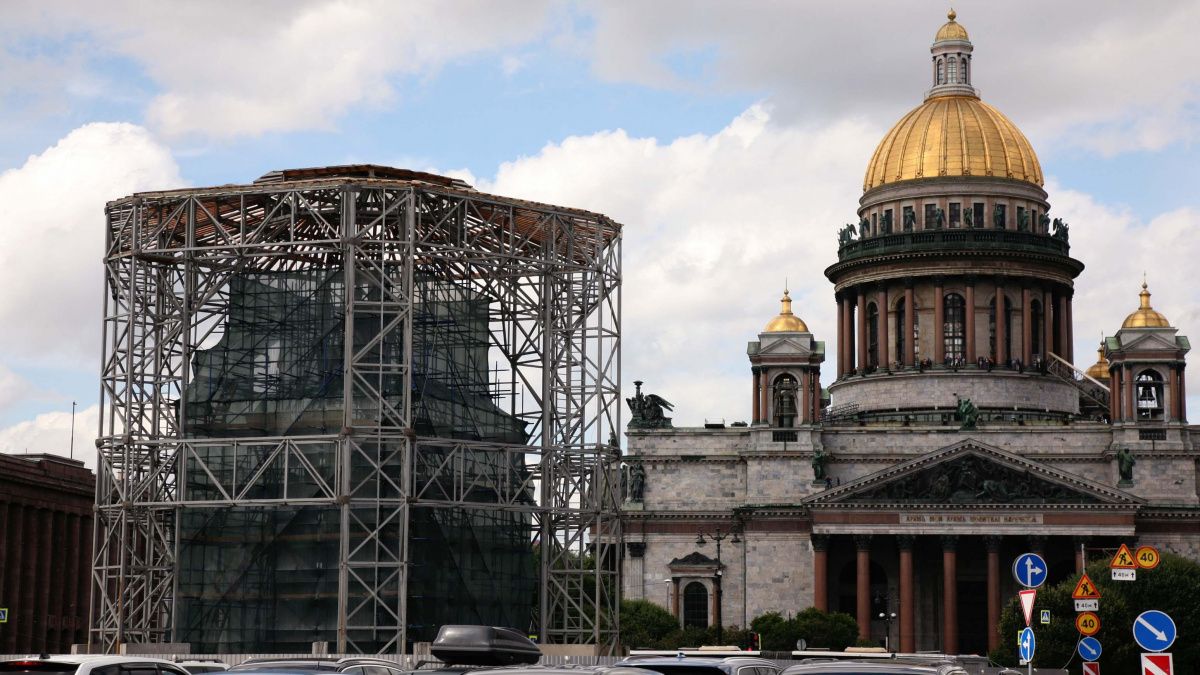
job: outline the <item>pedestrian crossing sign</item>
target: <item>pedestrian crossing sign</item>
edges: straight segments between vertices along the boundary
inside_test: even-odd
[[[0,623],[7,623],[8,615],[8,608],[0,608]]]

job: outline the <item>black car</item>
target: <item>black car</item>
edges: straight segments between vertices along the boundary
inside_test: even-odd
[[[336,659],[322,659],[318,657],[300,657],[296,658],[260,658],[250,659],[229,669],[229,673],[236,672],[245,675],[253,673],[265,675],[329,675],[333,673],[344,673],[348,675],[402,675],[406,672],[395,662],[383,659],[364,657],[351,657]]]
[[[773,661],[761,658],[736,656],[730,657],[698,656],[685,655],[681,654],[673,657],[657,656],[635,656],[619,661],[616,665],[654,671],[662,675],[780,675],[781,667]]]
[[[438,660],[419,664],[417,669],[407,671],[405,675],[462,675],[468,672],[472,675],[657,675],[653,671],[620,665],[606,666],[583,666],[577,665],[555,666],[538,665],[542,655],[539,647],[518,631],[506,628],[466,625],[448,625],[442,627],[431,646],[431,654]]]
[[[923,662],[919,659],[909,660],[900,659],[828,660],[815,660],[811,662],[790,666],[783,671],[783,675],[969,675],[962,667],[948,662]]]

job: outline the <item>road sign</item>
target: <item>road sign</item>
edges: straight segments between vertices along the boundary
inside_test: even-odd
[[[1085,662],[1082,663],[1082,675],[1100,675],[1100,666],[1098,662]]]
[[[1024,553],[1016,558],[1013,565],[1013,574],[1017,581],[1023,586],[1030,588],[1040,587],[1047,579],[1047,566],[1043,558],[1035,553]]]
[[[1075,623],[1079,633],[1088,637],[1095,635],[1100,629],[1100,619],[1094,612],[1084,612],[1077,615]]]
[[[1143,546],[1136,549],[1135,558],[1138,566],[1144,569],[1154,569],[1162,561],[1158,551],[1154,547],[1148,546]]]
[[[8,617],[8,608],[0,608],[0,623],[7,623]]]
[[[1044,609],[1040,611],[1040,623],[1045,625],[1049,625],[1051,621],[1051,616],[1049,610]]]
[[[1110,568],[1117,569],[1136,569],[1137,567],[1135,556],[1125,544],[1122,544],[1110,562]]]
[[[1136,581],[1136,577],[1137,569],[1131,569],[1115,568],[1111,570],[1112,579],[1118,581]]]
[[[1021,661],[1026,662],[1032,661],[1035,652],[1036,642],[1033,630],[1027,626],[1021,633],[1018,645],[1019,649],[1019,657]]]
[[[1093,637],[1083,637],[1077,645],[1077,650],[1083,661],[1097,661],[1102,652],[1102,647],[1100,641]]]
[[[1141,672],[1145,675],[1172,675],[1173,669],[1173,659],[1170,653],[1141,654]]]
[[[1169,615],[1157,610],[1148,610],[1139,615],[1133,625],[1133,633],[1135,641],[1145,650],[1151,652],[1159,652],[1170,648],[1176,637],[1176,625]]]
[[[1032,611],[1036,596],[1037,591],[1033,589],[1027,589],[1019,591],[1019,598],[1027,627],[1031,624],[1032,616]]]
[[[1074,600],[1075,612],[1081,612],[1088,611],[1097,612],[1099,607],[1099,601],[1094,599],[1088,600]]]
[[[1094,599],[1098,600],[1101,596],[1099,590],[1086,573],[1083,573],[1076,585],[1071,597],[1076,600],[1085,599]]]

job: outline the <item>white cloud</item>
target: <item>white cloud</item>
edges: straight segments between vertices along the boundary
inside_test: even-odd
[[[542,31],[549,16],[549,0],[514,3],[494,3],[472,0],[449,3],[398,3],[382,0],[335,2],[277,0],[248,3],[235,0],[202,3],[146,2],[128,0],[93,5],[80,3],[48,6],[42,2],[9,9],[8,30],[63,35],[73,30],[87,33],[92,47],[133,59],[162,90],[148,105],[149,125],[167,136],[194,134],[225,138],[279,131],[332,128],[340,116],[356,107],[391,103],[397,96],[395,81],[398,77],[428,75],[455,59],[526,42]]]
[[[0,454],[39,454],[44,453],[71,456],[71,411],[52,411],[39,415],[31,420],[23,421],[6,428],[0,428]],[[98,427],[99,405],[93,405],[76,411],[74,422],[74,458],[83,461],[85,465],[94,470],[96,466],[96,453],[95,440]]]
[[[138,191],[178,186],[183,182],[171,154],[144,129],[130,124],[92,123],[77,129],[40,154],[32,156],[20,167],[0,173],[0,288],[5,289],[0,295],[0,351],[5,362],[96,368],[99,352],[103,268],[101,264],[105,235],[105,202]]]
[[[476,181],[482,190],[599,211],[624,224],[623,303],[624,387],[631,392],[633,379],[645,379],[647,389],[677,404],[676,421],[681,424],[698,424],[706,418],[746,419],[749,413],[749,367],[744,347],[777,311],[785,277],[789,279],[796,311],[822,340],[835,340],[832,289],[821,272],[835,257],[837,228],[853,219],[866,159],[883,130],[850,120],[815,131],[778,127],[766,108],[755,105],[714,135],[695,135],[664,142],[649,138],[634,138],[620,130],[575,137],[544,147],[539,154],[502,165],[494,181]]]
[[[33,386],[24,378],[12,371],[2,363],[0,363],[0,412],[12,404],[36,394]]]

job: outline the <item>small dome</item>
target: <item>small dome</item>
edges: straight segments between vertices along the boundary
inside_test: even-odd
[[[937,32],[935,36],[935,42],[946,40],[969,40],[968,34],[964,27],[956,22],[956,14],[952,8],[947,15],[948,21]]]
[[[1010,120],[996,109],[975,97],[960,95],[939,95],[928,99],[897,122],[878,145],[868,167],[864,181],[864,191],[887,184],[913,179],[962,176],[997,176],[1042,185],[1043,177],[1037,156],[1028,140]]]
[[[1170,327],[1170,323],[1165,316],[1153,309],[1150,304],[1151,295],[1145,282],[1142,283],[1142,290],[1139,294],[1140,306],[1137,310],[1127,316],[1122,324],[1122,328],[1149,328]]]
[[[778,316],[775,317],[768,323],[763,332],[767,333],[782,332],[808,332],[808,328],[804,322],[793,314],[791,306],[792,301],[786,289],[781,300],[781,310]]]
[[[1105,349],[1103,340],[1097,350],[1097,362],[1087,369],[1086,374],[1090,377],[1097,380],[1104,381],[1108,380],[1110,376],[1109,371],[1109,365],[1104,353]]]

